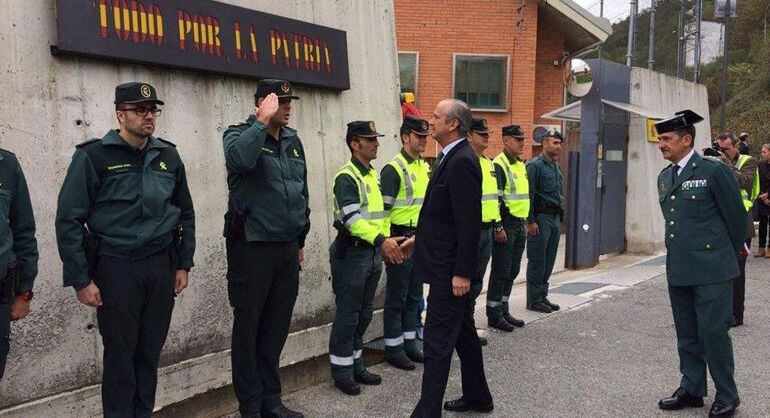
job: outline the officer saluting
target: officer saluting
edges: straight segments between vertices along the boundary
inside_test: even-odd
[[[154,88],[147,83],[127,83],[116,87],[115,96],[116,114],[121,129],[109,131],[102,139],[94,139],[78,145],[59,195],[56,222],[57,243],[63,264],[64,285],[74,287],[81,303],[97,308],[97,319],[104,347],[102,386],[103,414],[108,417],[127,416],[150,416],[154,407],[158,360],[168,332],[175,296],[187,286],[189,269],[193,266],[194,240],[194,213],[183,163],[174,145],[168,141],[152,136],[163,102],[158,99]]]
[[[373,317],[373,300],[382,269],[382,259],[391,264],[400,264],[404,259],[397,240],[393,238],[388,238],[389,232],[386,226],[384,204],[377,173],[369,163],[377,157],[378,137],[384,136],[376,132],[374,121],[355,121],[348,124],[346,142],[352,154],[351,160],[342,166],[335,176],[333,184],[335,227],[339,233],[330,248],[330,259],[333,291],[335,295],[336,311],[329,342],[331,370],[335,385],[343,392],[349,395],[357,395],[361,392],[358,384],[377,385],[381,383],[381,377],[367,371],[363,361],[363,336]]]
[[[727,164],[701,157],[694,149],[695,124],[704,119],[690,110],[685,110],[655,125],[660,141],[658,145],[664,158],[672,162],[658,177],[659,200],[665,222],[665,241],[668,252],[666,266],[670,298],[676,331],[682,377],[680,386],[671,397],[660,400],[659,407],[666,410],[703,406],[703,398],[706,394],[706,374],[707,364],[716,386],[716,396],[710,412],[711,417],[732,416],[740,402],[734,379],[734,359],[729,331],[732,314],[732,291],[731,280],[739,274],[737,254],[746,236],[746,215],[737,181]]]
[[[19,162],[13,153],[0,148],[0,380],[4,374],[7,354],[9,350],[10,322],[22,319],[29,314],[33,283],[37,274],[38,262],[38,250],[35,235],[35,222],[26,181]]]
[[[548,300],[548,282],[553,269],[557,253],[560,236],[559,230],[563,209],[562,173],[557,160],[559,156],[563,139],[560,133],[555,131],[547,131],[535,139],[541,143],[542,153],[529,162],[526,168],[528,178],[531,205],[527,221],[527,255],[529,262],[527,268],[527,309],[547,313],[559,310],[560,306]]]
[[[400,131],[400,135],[403,145],[402,149],[381,171],[381,186],[387,223],[391,236],[414,237],[417,226],[419,214],[425,195],[430,174],[429,165],[419,156],[425,151],[428,133],[428,121],[412,116],[405,116]],[[418,315],[418,302],[422,297],[422,279],[413,275],[413,263],[411,257],[400,264],[386,263],[387,281],[386,295],[383,319],[386,351],[386,360],[395,367],[405,370],[412,370],[416,367],[413,362],[423,363],[423,354],[416,342],[416,323]]]
[[[509,300],[514,280],[519,272],[526,241],[526,219],[530,211],[529,184],[525,165],[521,157],[524,149],[524,134],[519,125],[509,125],[502,128],[504,151],[494,159],[495,170],[499,187],[499,203],[502,220],[500,227],[495,231],[495,240],[492,250],[492,263],[487,298],[486,312],[489,325],[494,328],[510,332],[514,326],[523,327],[525,322],[510,315]]]
[[[284,80],[266,79],[259,82],[255,95],[255,113],[243,123],[229,127],[223,135],[223,145],[228,176],[229,206],[225,219],[225,229],[228,269],[227,274],[229,299],[234,313],[232,341],[232,362],[233,382],[242,417],[302,417],[301,413],[289,409],[282,404],[279,361],[289,330],[293,308],[298,294],[300,264],[304,259],[304,242],[310,227],[309,216],[307,174],[304,149],[296,131],[288,126],[292,101],[300,98],[293,93],[291,84]]]

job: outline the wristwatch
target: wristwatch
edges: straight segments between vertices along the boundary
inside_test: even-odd
[[[24,299],[24,300],[29,301],[33,299],[34,293],[33,291],[29,290],[28,291],[21,293],[16,294],[16,297]]]
[[[494,227],[494,232],[502,232],[504,229],[502,225],[498,225]]]

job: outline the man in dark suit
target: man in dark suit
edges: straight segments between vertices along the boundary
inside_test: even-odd
[[[682,376],[680,386],[672,396],[660,400],[659,407],[665,411],[702,406],[707,387],[706,370],[710,370],[717,392],[709,417],[731,417],[740,403],[734,378],[734,358],[729,332],[732,315],[732,280],[739,272],[737,255],[746,236],[746,213],[741,196],[738,183],[729,166],[719,161],[701,157],[693,148],[695,133],[694,124],[704,119],[687,109],[655,125],[660,140],[659,146],[664,158],[672,162],[658,177],[659,200],[665,221],[666,267],[669,293],[677,338],[677,345]]]
[[[444,409],[451,411],[471,411],[488,412],[493,410],[492,398],[485,378],[482,353],[473,318],[473,300],[469,294],[472,282],[481,282],[477,267],[479,235],[481,224],[481,171],[478,158],[466,139],[472,118],[468,107],[463,101],[448,99],[438,104],[430,120],[431,133],[443,149],[438,158],[436,167],[429,184],[419,218],[416,238],[404,244],[404,248],[415,245],[415,273],[431,286],[427,302],[427,315],[424,334],[424,373],[420,400],[411,417],[441,417],[441,407],[451,365],[452,352],[456,349],[461,362],[463,397],[444,403]]]

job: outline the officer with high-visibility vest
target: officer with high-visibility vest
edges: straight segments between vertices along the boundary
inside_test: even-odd
[[[472,118],[469,141],[473,149],[478,156],[482,175],[482,196],[481,209],[482,221],[480,235],[478,257],[478,274],[480,279],[471,285],[470,294],[473,299],[477,298],[483,289],[483,279],[491,256],[493,235],[493,231],[499,227],[501,219],[498,201],[498,184],[493,163],[483,154],[489,145],[489,131],[486,119]],[[482,337],[482,346],[485,342]]]
[[[386,215],[385,222],[391,236],[412,237],[416,230],[420,211],[429,181],[430,167],[421,157],[427,146],[428,122],[418,117],[406,116],[399,131],[403,149],[381,169],[381,187]],[[418,303],[422,296],[422,280],[412,274],[412,259],[410,258],[399,264],[386,263],[387,283],[383,320],[386,361],[399,369],[408,370],[415,370],[415,362],[423,363],[423,354],[416,342],[416,321],[418,314]]]
[[[516,327],[523,327],[525,322],[512,316],[509,310],[509,299],[514,281],[519,272],[526,241],[526,219],[530,211],[529,184],[526,169],[522,156],[524,149],[524,133],[519,125],[510,125],[502,128],[503,152],[493,159],[499,187],[499,202],[502,221],[495,231],[492,252],[492,264],[487,296],[486,311],[489,327],[510,332]]]
[[[381,384],[381,377],[367,371],[363,361],[363,336],[373,317],[373,300],[382,269],[382,260],[392,264],[400,264],[404,258],[396,238],[389,238],[383,199],[377,173],[369,163],[376,158],[380,134],[376,132],[375,123],[371,121],[355,121],[348,124],[346,142],[352,154],[351,160],[342,166],[335,176],[333,184],[335,227],[339,233],[330,248],[330,259],[333,291],[335,295],[336,311],[329,342],[331,370],[335,385],[344,393],[357,396],[361,390],[359,384],[376,385]]]
[[[755,234],[752,212],[753,202],[759,194],[759,182],[758,163],[756,159],[748,155],[741,154],[738,145],[738,140],[734,134],[726,132],[718,135],[716,141],[722,154],[722,160],[731,167],[738,181],[744,206],[747,212],[747,235],[745,241],[746,247],[739,255],[739,267],[740,275],[733,280],[733,303],[732,326],[739,326],[743,324],[745,295],[745,266],[750,247],[751,241]]]

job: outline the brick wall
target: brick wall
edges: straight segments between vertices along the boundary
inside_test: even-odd
[[[537,92],[534,104],[534,124],[549,124],[560,125],[562,121],[556,120],[539,118],[544,114],[562,106],[564,90],[563,85],[563,74],[564,66],[553,66],[554,60],[560,57],[565,48],[564,36],[552,26],[543,24],[538,27],[537,42],[536,71],[536,82]]]
[[[431,115],[437,103],[444,98],[452,97],[452,84],[453,54],[458,53],[480,54],[508,54],[511,69],[508,84],[508,112],[474,112],[474,116],[486,118],[493,132],[487,156],[497,155],[502,150],[501,127],[510,124],[520,124],[529,137],[541,108],[549,107],[554,108],[561,104],[562,96],[561,90],[555,93],[554,81],[561,85],[559,69],[545,67],[540,61],[552,60],[564,47],[564,37],[553,29],[538,27],[537,0],[524,0],[525,7],[520,15],[519,9],[523,0],[394,0],[398,51],[415,51],[419,53],[418,92],[418,108],[426,119]],[[540,82],[547,83],[547,99],[541,99]],[[435,156],[436,145],[432,141],[425,155]],[[519,30],[516,25],[520,17],[524,19],[518,39]],[[537,39],[541,36],[547,36],[547,40]]]

